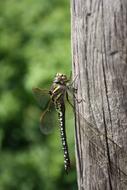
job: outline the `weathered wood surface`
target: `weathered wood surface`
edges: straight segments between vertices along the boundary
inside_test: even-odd
[[[76,133],[75,137],[76,141],[76,153],[78,180],[78,190],[127,190],[127,0],[71,0],[72,34],[72,44],[73,74],[77,77],[75,84],[78,89],[77,94],[78,99],[84,99],[86,100],[76,104],[76,108],[79,112],[76,116]],[[91,126],[83,119],[86,118],[94,126]]]

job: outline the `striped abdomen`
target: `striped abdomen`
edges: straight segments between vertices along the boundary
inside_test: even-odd
[[[70,161],[67,142],[66,136],[65,125],[65,107],[64,103],[60,104],[62,103],[57,103],[56,108],[58,113],[58,117],[60,126],[60,131],[62,144],[62,148],[64,152],[64,164],[65,170],[68,174],[68,170],[70,169]]]

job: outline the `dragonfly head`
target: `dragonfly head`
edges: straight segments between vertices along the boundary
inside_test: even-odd
[[[69,81],[66,75],[61,73],[57,73],[55,77],[53,82],[58,84],[65,85],[68,83],[66,82],[70,82]]]

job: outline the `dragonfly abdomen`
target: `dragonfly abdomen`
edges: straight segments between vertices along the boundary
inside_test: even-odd
[[[62,144],[62,148],[64,153],[64,164],[65,170],[68,174],[68,170],[70,169],[70,161],[67,142],[66,136],[65,123],[65,106],[63,102],[63,104],[59,103],[57,103],[56,108],[58,113],[58,117],[60,126],[60,131]]]

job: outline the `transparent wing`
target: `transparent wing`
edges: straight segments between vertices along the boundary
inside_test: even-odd
[[[112,135],[107,134],[104,128],[103,132],[99,129],[97,128],[96,124],[97,123],[93,124],[86,119],[87,118],[84,114],[83,116],[78,109],[78,106],[74,106],[73,102],[72,100],[71,104],[78,120],[80,121],[80,118],[78,117],[81,117],[81,121],[80,126],[82,128],[76,128],[77,132],[79,130],[83,131],[83,133],[89,141],[90,151],[91,149],[90,153],[91,159],[92,157],[96,161],[99,166],[104,168],[107,167],[108,162],[109,164],[108,159],[107,152],[110,152],[111,168],[111,169],[117,171],[117,169],[122,177],[120,178],[125,182],[127,182],[127,175],[126,171],[124,167],[120,167],[116,162],[114,162],[115,155],[119,156],[122,161],[122,158],[120,157],[126,158],[124,161],[125,162],[123,165],[125,166],[126,161],[127,163],[127,151],[122,149],[124,148],[122,147],[114,140]],[[85,100],[80,101],[78,100],[77,100],[75,96],[74,97],[72,92],[71,98],[73,97],[75,101],[76,104],[78,104]],[[110,150],[109,148],[110,146]]]
[[[94,140],[95,135],[97,138],[97,136],[101,137],[102,140],[102,137],[104,141],[105,135],[105,134],[99,130],[96,126],[96,125],[93,124],[88,121],[85,116],[80,113],[79,114],[79,110],[77,110],[75,104],[74,106],[74,101],[76,104],[80,104],[81,102],[85,102],[84,98],[83,100],[78,100],[76,97],[75,93],[75,89],[73,89],[73,87],[67,91],[66,97],[68,102],[72,107],[74,111],[75,112],[76,112],[78,116],[82,118],[85,121],[83,122],[87,124],[86,125],[85,129],[83,128],[82,130],[85,130],[86,135],[88,132],[88,138],[89,136],[91,140],[93,138]],[[107,136],[109,142],[119,147],[120,149],[120,146],[116,144],[114,140],[113,141],[112,137]]]
[[[75,101],[76,104],[80,104],[82,101],[85,102],[85,100],[78,100],[74,94],[73,96],[73,92],[69,90],[69,92],[66,97],[68,102],[72,107],[75,113],[76,111],[77,115],[77,116],[81,117],[86,125],[85,124],[85,128],[84,129],[84,124],[82,130],[84,130],[86,135],[87,136],[91,139],[90,140],[94,141],[97,137],[101,138],[102,142],[103,141],[105,140],[105,136],[108,139],[109,143],[113,144],[111,145],[114,146],[118,146],[116,147],[120,149],[120,147],[112,138],[112,137],[107,136],[107,137],[104,135],[106,135],[105,133],[100,131],[96,126],[96,123],[95,125],[88,121],[85,116],[81,114],[74,104],[74,101]],[[72,100],[73,98],[74,100]]]
[[[32,89],[32,90],[35,98],[38,104],[42,111],[45,109],[46,109],[47,105],[48,107],[48,101],[49,103],[50,97],[49,90],[45,89],[37,88],[38,87]]]
[[[55,114],[55,107],[50,97],[49,91],[45,89],[38,88],[34,88],[32,89],[35,97],[42,111],[40,119],[40,129],[43,134],[50,134],[53,130],[55,123],[56,119]]]
[[[40,129],[43,134],[48,134],[52,133],[53,130],[55,125],[56,125],[57,122],[56,113],[55,107],[51,99],[48,103],[48,105],[45,111],[42,112],[40,119]]]

